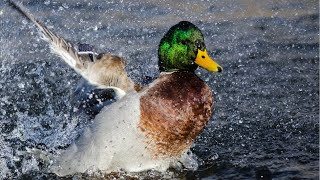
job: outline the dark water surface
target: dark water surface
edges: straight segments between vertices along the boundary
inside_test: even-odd
[[[247,0],[237,1],[152,1],[142,0],[138,2],[90,0],[79,1],[47,0],[27,0],[22,2],[34,15],[57,33],[74,43],[89,43],[95,46],[98,51],[107,51],[123,56],[128,62],[128,72],[135,81],[142,82],[146,76],[157,77],[157,46],[164,33],[174,24],[182,20],[188,20],[200,27],[204,34],[209,54],[225,68],[222,74],[212,74],[200,69],[196,73],[210,85],[215,94],[213,118],[196,142],[193,150],[199,157],[200,168],[197,172],[171,170],[164,174],[151,171],[139,173],[131,176],[142,179],[283,179],[319,179],[319,1],[304,1],[251,1]],[[0,129],[0,179],[43,179],[47,178],[58,179],[54,175],[46,173],[46,164],[27,153],[26,148],[36,147],[54,153],[60,152],[80,135],[83,128],[89,123],[86,117],[72,113],[71,96],[80,78],[77,74],[56,56],[51,54],[47,44],[41,40],[34,26],[4,1],[0,1],[0,8]],[[76,178],[93,178],[101,173],[75,175]],[[107,175],[110,178],[128,178],[125,173]]]

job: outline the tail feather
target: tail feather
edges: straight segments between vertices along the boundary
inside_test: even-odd
[[[72,44],[56,34],[50,30],[44,25],[30,14],[20,3],[17,3],[12,0],[10,0],[11,5],[16,8],[16,9],[30,20],[37,26],[41,33],[43,39],[49,43],[50,47],[53,52],[54,53],[58,55],[71,67],[78,73],[87,79],[85,72],[85,71],[87,64],[91,62],[90,58],[84,54],[85,55],[80,54]]]

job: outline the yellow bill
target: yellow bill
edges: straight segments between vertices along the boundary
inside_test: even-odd
[[[198,50],[198,52],[195,62],[196,64],[205,69],[212,72],[220,72],[224,69],[221,66],[208,56],[206,49],[203,51],[202,52],[199,48]]]

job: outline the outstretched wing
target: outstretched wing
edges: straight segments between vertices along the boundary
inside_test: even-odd
[[[124,96],[128,91],[141,89],[141,87],[133,82],[128,76],[125,67],[125,61],[120,57],[105,53],[97,54],[93,51],[93,47],[87,44],[79,44],[78,49],[76,49],[72,44],[56,34],[50,30],[44,25],[30,14],[21,4],[17,3],[12,0],[9,0],[10,4],[15,8],[21,13],[29,19],[37,26],[40,31],[44,40],[46,40],[50,45],[50,47],[54,53],[58,55],[72,68],[85,79],[91,84],[100,89],[108,89],[115,93],[115,98],[118,99]]]
[[[87,78],[86,70],[90,63],[92,63],[95,59],[96,54],[94,52],[90,51],[81,51],[79,52],[72,44],[56,34],[50,30],[44,25],[41,22],[34,18],[32,14],[28,13],[28,12],[22,5],[11,0],[9,1],[14,8],[15,8],[21,13],[29,19],[37,26],[41,33],[43,39],[47,41],[50,45],[50,47],[54,53],[58,55],[71,67],[78,73],[81,75],[90,82],[91,80]]]

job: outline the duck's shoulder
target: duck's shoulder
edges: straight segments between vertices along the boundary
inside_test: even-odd
[[[177,72],[169,74],[161,75],[146,91],[140,98],[140,110],[141,114],[139,128],[144,132],[152,147],[151,149],[155,155],[175,156],[180,154],[191,145],[193,140],[202,130],[207,123],[212,113],[212,107],[213,99],[211,89],[199,78],[194,73],[184,72]]]

